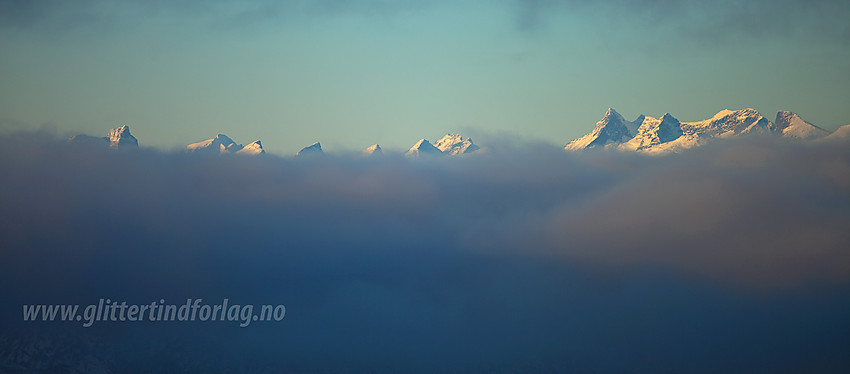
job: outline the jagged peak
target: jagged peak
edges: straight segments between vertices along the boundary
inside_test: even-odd
[[[805,120],[801,116],[794,112],[788,111],[778,111],[776,117],[775,123],[778,125],[782,124],[786,125],[790,125],[795,123],[800,123],[809,125],[820,129],[821,128]]]
[[[219,134],[218,133],[214,139],[214,140],[218,140],[220,141],[218,142],[230,144],[228,143],[234,143],[234,142],[231,138],[224,134],[220,133]]]
[[[827,136],[829,132],[822,128],[807,121],[797,114],[790,111],[779,111],[776,117],[775,124],[776,130],[782,133],[784,137],[802,139],[813,139]]]
[[[426,145],[432,145],[427,139],[423,138],[414,144],[413,148],[418,148],[422,147]]]
[[[405,154],[405,156],[410,157],[417,157],[421,154],[427,154],[431,155],[444,154],[440,149],[436,147],[427,140],[423,138],[416,143]]]
[[[449,133],[444,136],[433,145],[442,152],[451,155],[461,155],[474,152],[480,148],[472,142],[472,138],[465,138],[458,134],[453,134]]]
[[[755,109],[751,108],[746,108],[736,112],[739,116],[756,117],[763,117],[759,111]]]
[[[669,121],[673,120],[678,121],[678,119],[676,118],[668,112],[661,116],[660,119],[663,123],[665,121]]]
[[[322,150],[320,142],[316,142],[312,144],[299,150],[296,154],[296,155],[300,156],[309,155],[316,154],[314,155],[323,154],[323,150]]]
[[[246,145],[235,153],[242,154],[250,154],[254,155],[259,154],[264,154],[265,152],[263,148],[260,139]]]
[[[130,129],[128,125],[125,124],[121,126],[113,129],[109,131],[106,138],[109,143],[110,147],[116,148],[122,146],[138,147],[138,140],[130,133]]]
[[[380,155],[383,154],[382,148],[377,143],[365,148],[362,152],[363,155],[366,156]]]

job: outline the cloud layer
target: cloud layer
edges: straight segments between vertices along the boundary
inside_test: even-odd
[[[325,157],[313,160],[168,154],[147,150],[124,152],[79,148],[43,134],[17,133],[0,138],[0,237],[0,281],[5,285],[0,335],[60,333],[111,347],[93,351],[119,372],[140,372],[166,365],[207,372],[216,369],[394,372],[438,371],[716,372],[789,371],[847,372],[850,325],[845,315],[850,297],[850,150],[843,144],[790,144],[773,140],[733,141],[665,157],[589,152],[572,155],[536,144],[495,144],[489,153],[443,160],[371,159]],[[99,298],[123,299],[140,304],[163,298],[175,302],[196,298],[287,305],[285,321],[241,329],[234,324],[103,324],[86,330],[72,323],[21,324],[21,303],[96,303]]]
[[[746,2],[727,0],[709,2],[693,0],[646,0],[634,1],[620,0],[601,2],[582,0],[516,0],[518,26],[524,30],[533,30],[553,20],[551,14],[564,14],[597,19],[601,32],[612,26],[637,27],[643,30],[656,28],[659,32],[674,34],[687,39],[709,43],[757,40],[781,37],[800,36],[845,44],[850,42],[850,24],[845,17],[850,11],[850,6],[845,2],[785,0],[775,1],[759,0]]]
[[[601,2],[582,0],[509,0],[487,6],[504,7],[512,12],[517,28],[524,31],[536,30],[550,22],[561,22],[552,15],[567,15],[595,19],[600,32],[611,27],[623,26],[647,29],[657,28],[661,33],[673,33],[688,39],[704,42],[725,42],[744,39],[758,39],[803,35],[819,40],[828,40],[844,44],[850,42],[850,26],[845,15],[850,14],[850,5],[841,1],[761,0],[743,2],[730,0],[708,2],[693,0],[648,0],[632,1],[620,0]],[[112,27],[125,21],[154,17],[165,14],[185,18],[210,18],[216,26],[244,27],[269,22],[285,23],[289,17],[320,17],[343,14],[365,14],[382,17],[391,17],[404,13],[455,6],[466,6],[448,2],[427,2],[419,0],[410,0],[390,2],[374,0],[353,2],[336,0],[275,2],[263,0],[247,2],[217,1],[127,1],[117,4],[95,0],[80,1],[70,4],[55,1],[37,2],[13,0],[0,1],[0,17],[6,25],[46,31],[52,33],[77,28]]]

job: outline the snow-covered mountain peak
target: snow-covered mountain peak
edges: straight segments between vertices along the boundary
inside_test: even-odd
[[[831,141],[846,141],[850,140],[850,124],[846,125],[843,125],[830,134],[824,138],[824,140]]]
[[[126,148],[138,148],[138,140],[130,133],[130,129],[128,125],[123,125],[108,132],[106,137],[95,137],[82,134],[70,137],[68,141],[76,144],[91,145],[95,146],[102,145],[106,145],[113,149]]]
[[[129,126],[125,124],[117,128],[110,130],[107,135],[107,139],[110,147],[117,148],[125,146],[138,147],[138,141],[130,132]]]
[[[460,135],[456,134],[447,134],[433,145],[444,153],[451,155],[461,155],[473,152],[479,149],[479,147],[473,143],[471,138],[464,138]]]
[[[406,157],[412,157],[414,158],[422,156],[438,155],[442,155],[444,153],[442,151],[433,145],[427,140],[423,138],[413,145],[405,154]]]
[[[312,144],[299,150],[296,154],[298,156],[322,155],[323,153],[320,142],[316,142]]]
[[[643,120],[637,130],[635,136],[617,148],[625,150],[647,150],[678,139],[683,135],[680,122],[674,117],[667,112],[659,119],[647,116],[642,116]]]
[[[120,127],[113,129],[109,131],[107,137],[110,147],[114,148],[129,147],[138,148],[138,141],[130,132],[129,126],[125,124]]]
[[[735,111],[729,110],[723,110],[719,112],[711,118],[706,120],[694,122],[682,123],[682,130],[687,134],[702,138],[713,137],[726,137],[743,134],[760,133],[770,133],[776,130],[774,124],[761,115],[757,110],[750,108]]]
[[[259,140],[252,143],[247,146],[243,146],[237,143],[225,134],[217,134],[216,137],[199,142],[190,144],[185,147],[185,152],[221,153],[260,154],[265,153]]]
[[[257,140],[243,147],[235,153],[242,154],[255,155],[264,154],[265,152],[263,148],[260,140]]]
[[[721,119],[727,117],[732,114],[736,112],[728,109],[723,109],[710,118],[710,120],[716,120]]]
[[[213,139],[219,141],[219,143],[227,145],[228,144],[236,143],[231,139],[231,138],[224,134],[217,134],[217,136]]]
[[[827,131],[805,120],[795,113],[788,111],[779,111],[777,114],[775,124],[777,131],[781,132],[783,136],[791,138],[804,139],[811,139],[820,138],[829,135]]]
[[[618,117],[622,118],[622,117],[614,108],[610,107],[605,111],[604,117]]]
[[[384,153],[379,145],[380,144],[374,144],[362,150],[362,154],[365,156],[370,156],[381,155]]]
[[[628,140],[632,137],[629,126],[638,127],[634,123],[628,122],[618,113],[613,108],[609,108],[601,121],[597,122],[592,132],[580,138],[573,140],[565,146],[565,150],[576,150],[592,148],[603,147],[610,145],[617,145]]]

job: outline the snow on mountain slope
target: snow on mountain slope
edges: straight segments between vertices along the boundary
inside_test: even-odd
[[[229,137],[223,134],[219,134],[214,138],[187,145],[185,149],[188,152],[205,152],[228,153],[234,153],[242,149],[242,145],[236,143]]]
[[[471,153],[479,149],[479,147],[473,143],[471,138],[464,138],[456,134],[447,134],[433,145],[444,153],[450,155],[461,155]]]
[[[788,111],[779,111],[777,114],[775,124],[777,131],[786,137],[806,140],[820,138],[829,135],[829,132],[803,119],[795,113]]]
[[[381,155],[384,153],[378,143],[365,148],[361,153],[365,156],[374,156]]]
[[[577,150],[600,147],[655,153],[677,152],[700,145],[709,139],[749,134],[769,134],[777,132],[777,127],[753,108],[734,111],[730,110],[722,110],[709,119],[693,122],[681,122],[668,113],[658,119],[641,115],[636,121],[628,123],[611,108],[602,121],[598,122],[591,133],[568,143],[564,150]],[[803,125],[795,122],[794,132],[804,129]],[[628,130],[630,125],[639,125],[635,131]]]
[[[255,155],[264,154],[265,152],[260,141],[258,140],[243,147],[235,153],[242,154]]]
[[[123,124],[123,126],[113,129],[109,131],[107,137],[110,147],[114,148],[127,147],[138,147],[138,141],[130,132],[129,126]]]
[[[185,151],[192,153],[196,152],[207,153],[215,153],[226,154],[230,153],[254,155],[263,154],[265,153],[259,140],[251,143],[246,146],[239,145],[225,134],[219,134],[214,138],[195,143],[190,144],[185,147]]]
[[[630,122],[626,121],[624,124],[629,131],[629,136],[632,137],[636,135],[638,129],[643,123],[646,118],[646,116],[642,114],[641,113],[636,120]]]
[[[425,139],[422,139],[419,141],[404,154],[405,157],[417,158],[421,156],[430,156],[443,155],[442,151],[433,145]]]
[[[322,155],[323,153],[320,142],[316,142],[312,144],[299,150],[296,154],[298,156],[315,156]]]
[[[632,136],[627,123],[631,126],[635,124],[625,120],[623,117],[612,108],[608,108],[603,119],[597,122],[592,132],[584,136],[570,142],[565,146],[565,150],[577,150],[593,148],[604,147],[611,145],[617,145],[630,139]]]
[[[830,141],[850,141],[850,124],[839,127],[834,132],[823,138],[823,140]]]
[[[645,150],[654,146],[673,141],[677,139],[683,135],[680,122],[674,117],[667,112],[659,119],[642,115],[637,119],[641,122],[634,137],[619,147],[619,149],[626,150]]]
[[[84,145],[94,145],[99,146],[106,145],[114,149],[138,148],[138,141],[130,132],[129,126],[123,124],[123,126],[110,130],[106,137],[95,137],[83,134],[70,137],[68,141],[72,143]]]
[[[767,133],[774,132],[776,128],[774,124],[761,115],[757,110],[750,108],[735,111],[729,110],[723,110],[719,112],[711,118],[702,121],[682,123],[681,127],[685,135],[695,135],[702,138],[711,137],[718,137],[722,138],[737,135],[746,134]]]

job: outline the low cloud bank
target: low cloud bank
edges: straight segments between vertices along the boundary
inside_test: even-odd
[[[7,361],[25,339],[77,342],[109,372],[144,372],[165,366],[205,372],[245,369],[254,372],[304,371],[425,372],[441,371],[606,372],[846,372],[848,368],[850,287],[850,151],[845,144],[788,143],[780,140],[754,139],[714,144],[679,155],[656,157],[608,152],[569,153],[535,144],[493,144],[488,153],[442,159],[328,157],[309,159],[196,155],[145,150],[123,152],[74,146],[44,134],[18,133],[0,137],[0,282],[6,285],[0,311],[0,358]],[[100,297],[143,304],[162,298],[175,303],[198,297],[213,302],[226,297],[243,304],[286,304],[284,321],[257,323],[243,329],[228,323],[105,323],[85,329],[71,322],[23,323],[20,313],[22,303],[96,303]]]

